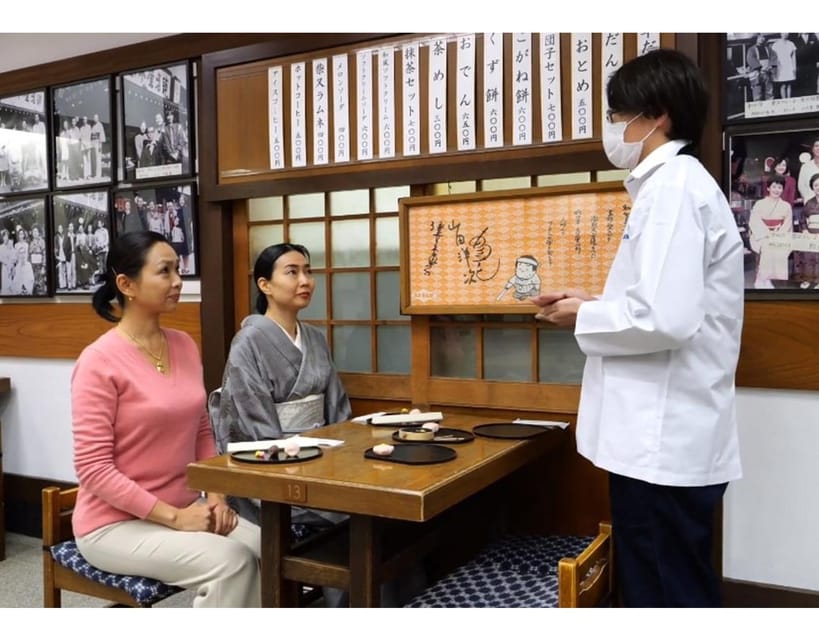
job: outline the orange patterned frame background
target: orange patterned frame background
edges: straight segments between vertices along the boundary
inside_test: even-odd
[[[533,312],[534,306],[527,300],[530,296],[566,287],[580,287],[592,293],[600,293],[622,236],[632,202],[620,182],[602,183],[451,195],[402,198],[399,202],[401,250],[401,311],[405,314],[508,314]]]

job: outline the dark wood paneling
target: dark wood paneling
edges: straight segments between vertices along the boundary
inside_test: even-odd
[[[0,308],[0,357],[52,358],[76,359],[84,347],[114,325],[97,316],[90,304],[70,303],[61,304],[51,303],[34,304],[3,304]],[[200,303],[181,303],[174,313],[163,317],[164,326],[187,331],[201,347]]]
[[[815,301],[746,301],[745,316],[737,378],[737,386],[790,389],[819,390],[819,345],[811,339],[819,325],[819,304]]]
[[[814,591],[784,588],[780,586],[726,579],[723,579],[723,607],[764,608],[819,608],[819,591]]]

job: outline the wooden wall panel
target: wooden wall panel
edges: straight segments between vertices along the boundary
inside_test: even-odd
[[[0,357],[52,358],[75,359],[84,347],[114,325],[98,317],[89,304],[72,303],[56,304],[6,304],[0,305]],[[200,303],[181,303],[175,312],[163,317],[163,325],[188,332],[201,348]]]
[[[746,301],[745,316],[737,378],[737,386],[808,390],[819,390],[819,343],[816,339],[816,333],[819,326],[819,301],[814,300],[798,301]]]

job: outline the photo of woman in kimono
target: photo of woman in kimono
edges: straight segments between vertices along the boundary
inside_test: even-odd
[[[298,313],[310,304],[315,285],[311,270],[309,252],[302,245],[283,243],[270,246],[263,250],[255,262],[254,279],[257,289],[256,313],[245,318],[232,343],[224,371],[221,390],[212,392],[209,403],[219,453],[225,453],[228,443],[283,438],[324,425],[348,420],[351,415],[350,403],[335,368],[324,334],[312,325],[299,322]],[[343,514],[294,508],[292,518],[294,533],[299,537],[327,527],[346,518]],[[231,503],[241,516],[259,524],[259,504],[243,498],[231,498]]]
[[[758,266],[754,285],[755,289],[774,289],[773,280],[788,280],[788,257],[791,251],[789,246],[781,246],[771,237],[771,233],[782,232],[790,233],[793,229],[792,206],[781,197],[785,187],[785,180],[783,176],[776,175],[769,178],[767,187],[768,195],[756,202],[751,211],[749,222],[751,249],[758,254]]]
[[[815,195],[806,201],[795,221],[794,232],[800,232],[804,234],[819,234],[819,173],[815,173],[810,180],[810,186]],[[794,279],[801,280],[800,288],[805,289],[812,287],[819,288],[819,253],[807,251],[793,251]]]

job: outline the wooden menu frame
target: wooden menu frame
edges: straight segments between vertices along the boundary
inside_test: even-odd
[[[611,263],[624,231],[632,201],[620,182],[590,184],[438,196],[408,197],[399,200],[401,296],[401,311],[405,314],[503,314],[532,313],[535,308],[526,300],[532,295],[566,287],[579,287],[594,293],[601,292]]]

